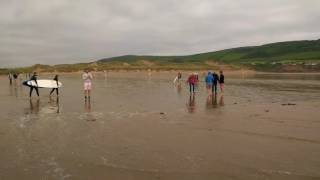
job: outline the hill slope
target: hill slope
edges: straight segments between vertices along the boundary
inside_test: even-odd
[[[219,51],[183,56],[139,56],[131,55],[109,58],[103,59],[96,62],[101,63],[126,63],[127,66],[141,64],[142,61],[152,62],[154,64],[162,65],[167,64],[176,65],[191,64],[202,64],[208,62],[213,62],[221,64],[248,66],[248,67],[260,70],[276,70],[273,68],[278,68],[280,71],[283,67],[290,66],[296,66],[302,68],[307,68],[304,66],[316,66],[312,68],[318,68],[317,66],[320,62],[320,40],[316,40],[292,41],[275,43],[258,46],[244,47],[229,49]]]

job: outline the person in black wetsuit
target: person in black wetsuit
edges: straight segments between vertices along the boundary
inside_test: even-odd
[[[219,77],[215,72],[212,74],[213,78],[212,93],[216,95],[217,93],[217,84],[219,80]]]
[[[219,83],[221,92],[223,93],[224,91],[224,75],[222,70],[221,69],[220,74]]]
[[[8,76],[10,84],[11,85],[12,85],[12,81],[13,77],[12,73],[9,73]]]
[[[52,93],[56,90],[56,93],[58,97],[59,95],[59,90],[56,88],[53,88],[50,93],[50,97]],[[57,85],[57,87],[58,87],[58,75],[55,75],[55,76],[53,80],[55,80]]]
[[[29,98],[30,97],[31,98],[33,90],[34,89],[35,89],[38,97],[39,97],[39,94],[38,87],[34,86],[30,86]],[[38,86],[37,79],[37,74],[35,71],[30,79],[31,82],[32,80],[35,81],[35,82]]]

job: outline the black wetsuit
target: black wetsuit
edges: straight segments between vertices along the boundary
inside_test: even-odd
[[[30,86],[30,90],[29,94],[30,98],[32,95],[33,89],[35,89],[38,96],[39,96],[39,94],[38,87],[32,86]],[[33,75],[30,79],[31,80],[33,80],[37,83],[35,84],[39,84],[37,82],[37,75]]]
[[[215,73],[213,73],[214,81],[213,79],[212,91],[213,93],[217,93],[217,84],[219,80],[219,76]]]
[[[59,95],[59,92],[58,88],[53,88],[50,93],[50,96],[56,89],[56,94]],[[57,84],[58,87],[58,77],[57,76],[52,80],[55,80]]]

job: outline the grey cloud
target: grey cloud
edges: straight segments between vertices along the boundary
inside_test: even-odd
[[[320,17],[319,9],[320,1],[316,0],[271,0],[267,1],[245,0],[139,0],[132,1],[128,0],[115,1],[111,0],[54,0],[50,1],[36,0],[0,0],[0,62],[2,67],[30,65],[36,63],[50,64],[83,62],[87,62],[106,57],[128,54],[173,55],[190,54],[248,45],[257,45],[265,43],[280,41],[306,39],[318,39],[320,34],[320,24],[316,23]]]

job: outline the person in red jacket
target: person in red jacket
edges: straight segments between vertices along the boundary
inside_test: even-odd
[[[188,78],[187,82],[189,85],[190,89],[190,93],[195,93],[195,84],[197,83],[197,79],[195,74],[193,73],[191,73]]]

